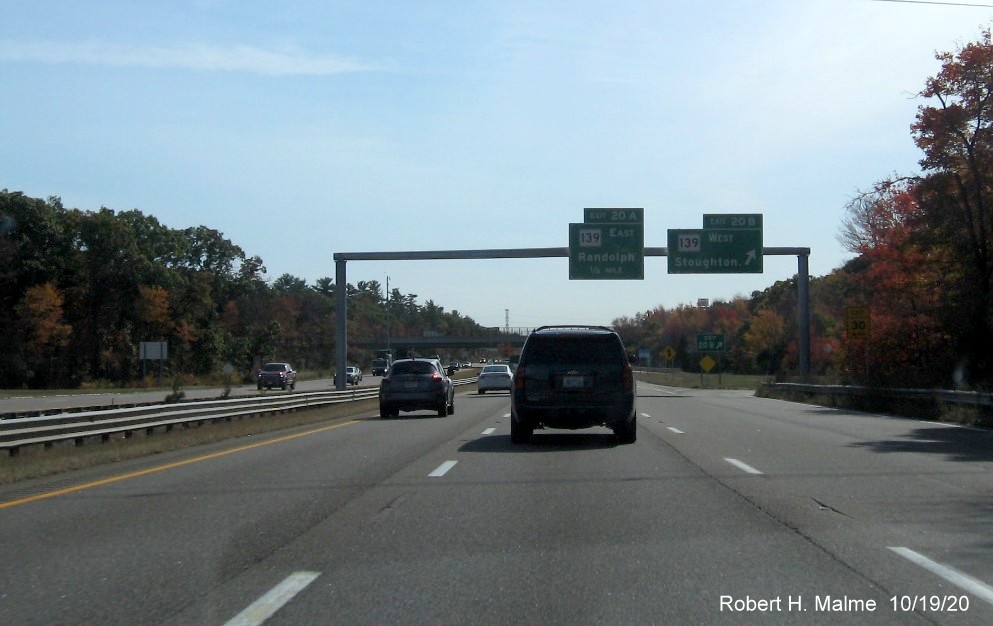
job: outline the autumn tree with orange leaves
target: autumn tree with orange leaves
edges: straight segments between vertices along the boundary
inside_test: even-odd
[[[922,176],[879,183],[873,191],[853,201],[841,236],[846,246],[861,255],[848,266],[865,290],[861,304],[871,306],[873,318],[870,351],[875,383],[951,385],[955,383],[988,388],[993,382],[993,115],[993,38],[986,28],[978,41],[963,46],[956,52],[938,53],[941,69],[918,95],[929,102],[921,106],[911,130],[915,143],[922,151]]]
[[[69,342],[72,332],[71,326],[65,322],[63,308],[64,300],[62,295],[53,283],[48,282],[29,288],[14,310],[28,350],[28,364],[32,369],[32,378],[38,378],[39,382],[46,383],[51,377],[54,359],[58,358]]]

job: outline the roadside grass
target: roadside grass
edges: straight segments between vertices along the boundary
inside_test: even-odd
[[[209,422],[180,427],[168,432],[158,429],[150,436],[142,429],[137,429],[129,439],[120,434],[103,443],[98,437],[88,438],[82,446],[76,446],[72,440],[46,448],[42,445],[21,447],[18,456],[12,457],[0,450],[0,485],[154,455],[237,438],[274,432],[324,422],[355,417],[378,411],[378,399],[372,398],[293,412],[246,417],[229,421]],[[479,373],[475,370],[462,370],[451,377],[456,380],[473,377]],[[467,393],[473,386],[456,387],[456,393]],[[53,390],[38,394],[38,396],[53,395]]]
[[[82,446],[77,446],[71,441],[59,443],[46,450],[42,445],[23,447],[16,458],[0,453],[0,484],[5,484],[154,455],[237,438],[268,433],[306,425],[358,416],[378,409],[378,399],[369,399],[288,413],[253,416],[234,420],[179,427],[167,433],[160,429],[148,436],[143,429],[136,430],[130,438],[118,435],[103,443],[97,437],[89,438]]]
[[[770,380],[769,376],[730,374],[702,374],[677,371],[661,372],[636,372],[635,375],[638,380],[660,385],[685,388],[702,389],[756,390],[764,383]]]
[[[131,393],[158,392],[169,393],[177,389],[223,388],[228,384],[235,386],[254,384],[254,379],[250,377],[231,377],[222,373],[203,377],[181,376],[177,380],[167,376],[161,379],[161,385],[157,377],[149,375],[145,379],[126,386],[115,385],[107,381],[88,381],[76,388],[54,389],[0,389],[0,399],[20,397],[39,397],[96,394],[116,394],[125,395]],[[297,371],[297,376],[299,381],[331,379],[334,372],[315,370]]]

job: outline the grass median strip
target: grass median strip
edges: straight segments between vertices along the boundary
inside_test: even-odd
[[[357,423],[356,419],[346,422],[309,430],[304,432],[279,437],[265,441],[237,447],[226,450],[153,467],[65,488],[0,503],[0,509],[8,508],[37,501],[86,490],[97,487],[127,480],[197,463],[271,445],[288,441],[335,429]]]

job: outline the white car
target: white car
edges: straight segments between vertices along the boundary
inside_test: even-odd
[[[477,394],[484,394],[486,391],[499,390],[511,391],[513,382],[513,375],[509,366],[504,364],[486,365],[479,374]]]
[[[358,385],[363,380],[363,373],[358,367],[350,366],[346,366],[346,384]],[[333,384],[337,386],[337,375],[336,373],[333,379]]]

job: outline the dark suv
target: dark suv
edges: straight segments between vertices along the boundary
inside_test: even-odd
[[[424,409],[436,410],[439,416],[454,415],[454,384],[446,372],[438,359],[413,358],[395,361],[381,381],[379,395],[380,415],[384,418],[397,416],[400,410],[411,411]]]
[[[620,443],[632,443],[636,440],[635,385],[632,368],[620,337],[611,329],[600,326],[544,326],[533,331],[526,340],[514,378],[511,396],[511,438],[514,443],[526,443],[536,428],[554,428],[577,429],[599,426],[611,428]]]

